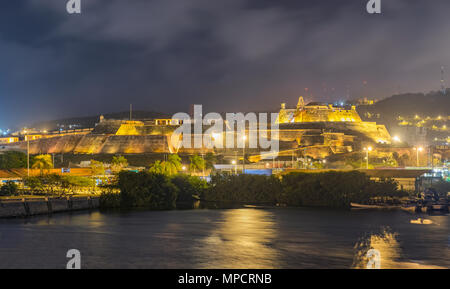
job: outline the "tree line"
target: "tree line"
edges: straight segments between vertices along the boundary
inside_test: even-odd
[[[191,201],[197,198],[206,203],[233,204],[248,204],[296,206],[332,207],[339,208],[348,207],[351,202],[367,203],[376,198],[380,199],[399,198],[407,195],[406,193],[397,189],[397,184],[390,179],[378,181],[373,181],[365,174],[357,171],[345,172],[338,172],[334,171],[315,173],[290,173],[281,177],[277,176],[214,174],[209,184],[197,177],[180,174],[170,176],[160,173],[145,171],[139,173],[129,172],[120,172],[117,187],[121,193],[103,193],[101,199],[101,206],[106,207],[146,207],[152,209],[174,209],[179,201]]]

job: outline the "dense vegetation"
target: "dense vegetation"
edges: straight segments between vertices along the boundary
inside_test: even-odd
[[[133,172],[123,171],[119,174],[117,186],[120,190],[120,194],[112,191],[102,193],[100,200],[101,207],[107,207],[114,208],[121,207],[125,208],[138,207],[143,207],[153,209],[175,209],[177,202],[192,202],[194,196],[199,196],[207,186],[206,182],[197,177],[193,177],[188,175],[180,174],[172,176],[160,173],[148,172],[145,171],[137,173]]]
[[[402,196],[405,194],[398,191],[396,183],[390,180],[378,182],[372,181],[364,174],[356,171],[344,172],[329,171],[321,173],[292,173],[285,175],[280,179],[273,176],[254,176],[250,175],[228,176],[217,176],[213,178],[209,188],[205,192],[204,199],[210,201],[229,201],[247,203],[253,203],[282,204],[290,206],[312,206],[335,207],[345,207],[349,206],[350,202],[367,202],[374,197],[383,198]]]
[[[390,180],[376,182],[371,180],[364,174],[356,171],[346,172],[339,172],[332,171],[320,173],[290,173],[282,177],[270,176],[216,174],[208,184],[199,178],[181,174],[170,176],[158,173],[146,172],[135,173],[131,172],[123,172],[119,174],[118,186],[121,194],[109,193],[104,193],[101,198],[102,207],[145,207],[153,209],[174,209],[179,201],[192,201],[194,196],[198,196],[207,203],[257,204],[299,206],[349,207],[350,202],[367,202],[374,198],[389,198],[405,196],[405,193],[397,190],[397,184]]]
[[[282,181],[283,193],[279,202],[294,206],[313,206],[336,207],[345,207],[349,206],[350,202],[366,203],[373,198],[388,198],[405,196],[407,194],[397,190],[397,184],[391,180],[386,180],[377,182],[372,180],[366,175],[358,171],[344,172],[328,171],[330,172],[316,173],[312,174],[306,173],[292,173],[284,176]]]
[[[27,166],[27,156],[25,153],[21,152],[12,151],[8,151],[1,154],[0,155],[0,169],[7,169],[26,168]]]
[[[85,191],[91,193],[95,190],[95,182],[92,178],[86,177],[66,175],[51,174],[48,174],[35,177],[28,177],[24,179],[24,191],[30,194],[45,195],[57,195],[72,194],[81,192]]]
[[[11,181],[8,181],[0,187],[0,196],[14,196],[18,194],[18,185]]]

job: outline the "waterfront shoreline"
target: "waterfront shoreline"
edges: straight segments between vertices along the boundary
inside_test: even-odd
[[[32,199],[23,198],[22,200],[0,201],[0,219],[27,217],[41,215],[50,215],[54,213],[78,211],[82,210],[99,209],[99,197],[70,197],[56,198]]]

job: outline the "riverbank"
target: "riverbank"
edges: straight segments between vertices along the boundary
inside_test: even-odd
[[[0,218],[7,218],[24,217],[49,214],[82,210],[94,209],[99,208],[99,197],[95,197],[85,196],[81,197],[69,196],[71,197],[50,198],[24,198],[20,200],[0,200]]]

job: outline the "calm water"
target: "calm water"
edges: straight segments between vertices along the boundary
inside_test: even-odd
[[[69,214],[58,214],[51,217],[37,217],[26,219],[0,220],[0,268],[65,268],[67,250],[74,248],[82,251],[82,268],[348,268],[362,266],[362,259],[369,246],[381,251],[382,267],[410,268],[439,266],[450,269],[450,216],[415,215],[398,211],[353,211],[302,209],[231,209],[225,210],[154,211],[140,211],[123,213],[115,212],[102,213],[98,212]],[[415,224],[418,217],[427,219],[429,224]]]

